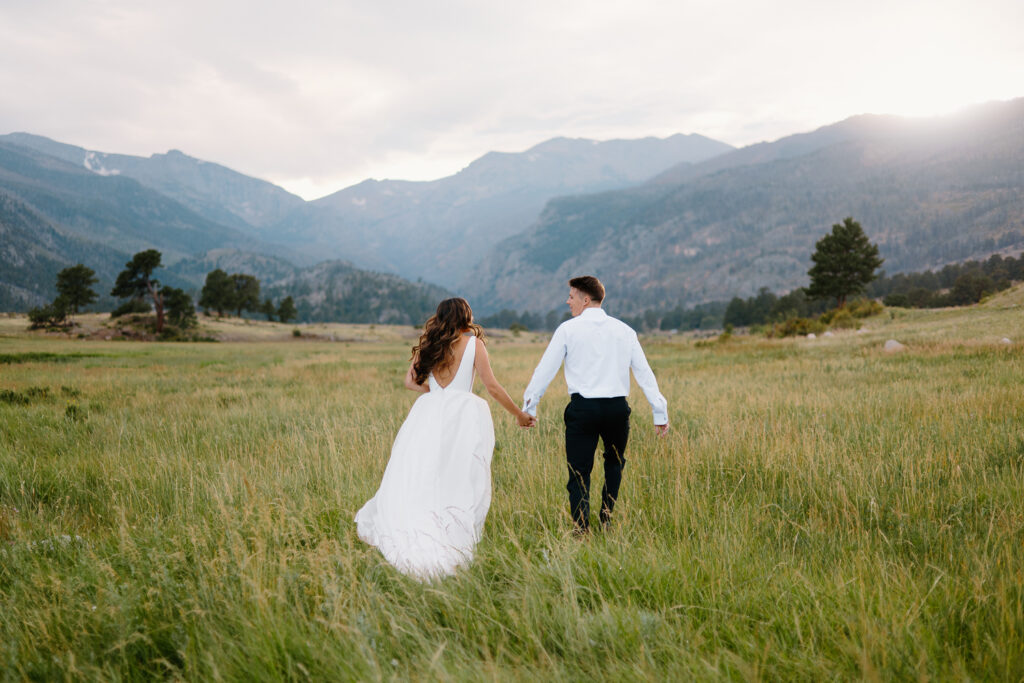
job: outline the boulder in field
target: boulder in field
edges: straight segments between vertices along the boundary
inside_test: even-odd
[[[808,333],[806,337],[807,339],[812,340],[816,339],[816,334],[814,333]]]
[[[1005,337],[1001,339],[1001,343],[1007,345],[1013,344],[1009,338]]]
[[[894,339],[890,339],[885,342],[884,347],[885,352],[896,352],[904,350],[906,346]]]

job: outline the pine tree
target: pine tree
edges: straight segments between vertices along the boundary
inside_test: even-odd
[[[207,311],[214,310],[223,318],[225,310],[233,308],[234,285],[229,275],[223,270],[218,268],[208,273],[200,298],[199,305]]]
[[[256,312],[261,310],[260,293],[260,283],[258,279],[251,275],[237,273],[230,275],[233,288],[233,299],[232,303],[237,312],[237,316],[241,318],[242,310]]]
[[[260,310],[263,314],[267,316],[267,320],[273,322],[276,312],[276,308],[273,303],[271,299],[268,297],[264,299],[264,300]]]
[[[156,330],[158,334],[163,331],[164,321],[164,304],[159,281],[152,277],[152,272],[161,265],[161,253],[153,248],[135,254],[118,276],[111,294],[113,296],[141,301],[147,294],[152,298],[157,317]]]
[[[58,297],[62,299],[67,308],[68,313],[72,315],[77,314],[80,307],[93,303],[97,300],[97,294],[91,287],[98,282],[93,270],[80,263],[74,266],[63,269],[57,274],[56,286]]]
[[[808,272],[811,282],[806,294],[813,299],[824,299],[835,297],[839,308],[843,307],[848,296],[862,292],[867,284],[876,277],[875,270],[884,262],[878,255],[878,246],[870,243],[860,224],[848,216],[841,224],[833,224],[831,233],[827,234],[816,243],[816,249],[811,258],[814,264]]]
[[[161,291],[166,305],[168,320],[174,325],[182,329],[195,325],[197,321],[193,300],[186,292],[178,288],[164,286]]]
[[[277,316],[282,323],[286,323],[290,320],[297,318],[297,311],[292,297],[289,296],[282,300],[277,310]]]

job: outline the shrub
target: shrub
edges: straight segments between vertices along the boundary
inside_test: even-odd
[[[28,313],[28,317],[30,322],[30,329],[50,328],[62,326],[65,322],[67,315],[67,309],[59,298],[54,303],[31,309]]]
[[[883,302],[885,306],[896,307],[903,307],[905,308],[910,306],[909,297],[904,293],[898,292],[896,293],[890,293],[883,298]]]
[[[196,325],[198,321],[191,297],[181,289],[166,286],[162,289],[168,322],[182,330]]]
[[[114,309],[111,313],[111,318],[116,318],[131,314],[136,314],[149,313],[151,309],[149,304],[140,299],[131,299]]]
[[[845,308],[837,311],[830,319],[829,326],[838,329],[853,329],[859,326],[859,324],[850,310]]]
[[[849,304],[846,308],[854,318],[866,318],[880,313],[884,310],[884,306],[876,300],[870,299],[856,299]]]
[[[178,326],[166,324],[158,336],[159,341],[187,341],[188,337]]]
[[[800,318],[790,318],[780,323],[776,323],[767,329],[766,336],[771,337],[784,337],[821,333],[827,329],[826,325],[821,321],[816,319]]]
[[[4,389],[0,391],[0,403],[28,405],[30,401],[29,397],[19,392],[11,390]]]
[[[917,287],[907,291],[907,298],[908,302],[911,307],[920,308],[939,307],[945,305],[942,295],[928,290],[922,287]]]

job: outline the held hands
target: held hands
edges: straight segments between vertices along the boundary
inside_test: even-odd
[[[523,428],[531,428],[537,424],[537,418],[528,414],[524,411],[520,411],[516,418],[518,425]]]
[[[666,436],[669,430],[669,424],[667,423],[660,425],[654,425],[655,432],[658,437],[661,438]]]

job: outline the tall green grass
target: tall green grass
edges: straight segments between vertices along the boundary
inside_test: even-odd
[[[955,312],[899,312],[869,321],[870,332],[812,341],[742,338],[699,348],[686,339],[647,341],[646,349],[670,404],[673,428],[666,440],[655,439],[643,394],[633,391],[633,431],[616,523],[582,542],[569,535],[560,417],[565,388],[558,378],[542,402],[538,428],[523,432],[493,403],[497,442],[493,466],[494,501],[475,563],[454,577],[424,585],[397,573],[356,537],[351,517],[378,485],[392,441],[415,396],[401,387],[409,347],[396,343],[136,344],[0,338],[0,352],[19,360],[0,367],[0,387],[32,400],[0,404],[0,667],[6,679],[528,679],[939,679],[1024,680],[1024,352],[1024,321],[1012,307]],[[544,344],[495,340],[490,351],[498,376],[514,395],[521,393]],[[880,344],[892,335],[909,345],[904,353],[885,354]]]

